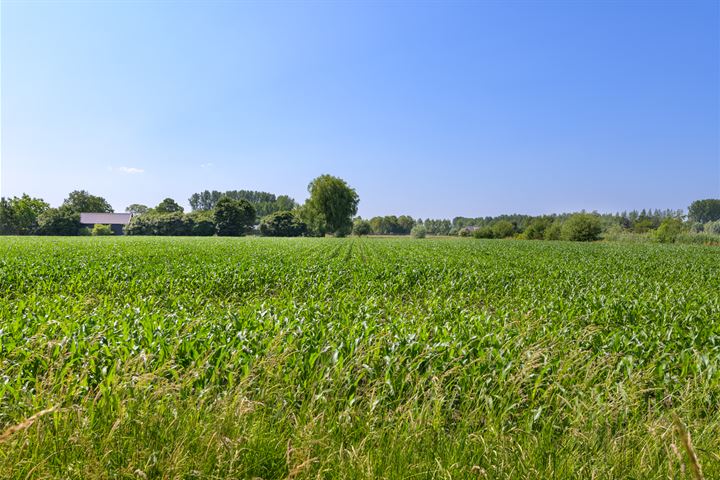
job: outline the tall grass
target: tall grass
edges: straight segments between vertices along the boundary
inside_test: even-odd
[[[720,235],[709,233],[683,233],[676,238],[676,243],[689,244],[695,244],[711,246],[720,246]]]
[[[688,478],[696,472],[708,479],[720,477],[720,321],[720,263],[717,249],[698,246],[465,241],[448,239],[279,239],[9,238],[0,242],[0,478]]]

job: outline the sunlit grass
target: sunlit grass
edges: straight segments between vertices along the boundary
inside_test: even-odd
[[[0,251],[0,433],[20,424],[0,442],[0,478],[686,478],[694,474],[677,422],[686,427],[705,478],[720,478],[720,250],[713,247],[439,239],[1,238]],[[28,422],[32,415],[49,408],[54,410]]]

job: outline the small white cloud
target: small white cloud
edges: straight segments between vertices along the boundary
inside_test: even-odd
[[[204,163],[200,164],[201,168],[208,168],[213,166],[214,164],[211,162],[207,162],[209,163]]]
[[[144,169],[139,168],[122,166],[122,167],[117,168],[117,171],[127,174],[140,174],[144,172]]]

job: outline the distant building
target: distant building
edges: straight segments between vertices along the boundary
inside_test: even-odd
[[[80,223],[84,226],[92,228],[95,224],[100,224],[109,225],[115,235],[124,235],[123,227],[129,224],[132,214],[130,213],[80,213]]]

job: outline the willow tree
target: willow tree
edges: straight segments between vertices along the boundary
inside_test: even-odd
[[[357,212],[359,197],[356,191],[340,178],[325,174],[316,178],[307,186],[310,196],[303,207],[302,217],[314,232],[321,235],[331,233],[337,236],[343,236],[348,234],[352,231],[353,217]]]

